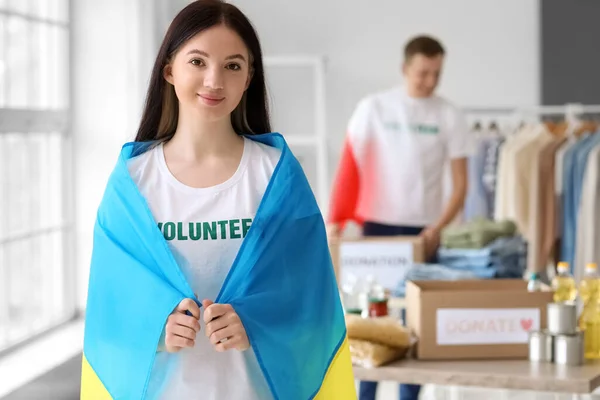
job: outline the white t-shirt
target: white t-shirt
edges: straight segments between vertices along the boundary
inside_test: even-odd
[[[409,97],[402,86],[361,99],[349,122],[347,135],[359,170],[360,190],[356,214],[364,220],[393,225],[428,226],[440,218],[444,204],[444,180],[449,160],[469,156],[472,144],[465,119],[461,112],[449,102],[438,96],[420,99]]]
[[[267,186],[281,154],[280,150],[245,138],[244,149],[240,164],[233,176],[224,183],[208,188],[192,188],[178,181],[170,172],[166,164],[162,144],[129,161],[128,168],[141,193],[146,199],[153,215],[183,273],[200,300],[206,299],[215,300],[240,248],[242,241],[251,225]],[[176,354],[161,352],[157,353],[157,362],[162,362],[171,357],[176,359],[163,393],[162,399],[245,400],[264,400],[272,397],[255,355],[251,348],[243,352],[235,350],[218,353],[204,333],[205,325],[201,319],[201,330],[197,335],[195,347],[191,349],[187,348]],[[157,385],[161,378],[153,372],[150,385]]]

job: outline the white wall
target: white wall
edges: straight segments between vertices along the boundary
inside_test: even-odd
[[[539,79],[538,0],[427,0],[415,1],[383,0],[373,1],[317,0],[288,1],[274,0],[231,0],[247,14],[257,28],[266,55],[309,53],[326,55],[329,60],[327,79],[328,111],[328,126],[331,133],[332,157],[335,164],[347,121],[357,101],[364,95],[400,82],[401,78],[399,71],[403,44],[410,36],[421,33],[433,34],[440,38],[448,51],[448,55],[440,92],[462,106],[506,106],[539,104]]]
[[[72,12],[73,30],[72,48],[74,65],[72,69],[73,97],[72,101],[75,156],[76,220],[76,259],[78,270],[78,306],[83,309],[87,294],[87,283],[92,244],[92,232],[97,208],[102,196],[107,179],[115,164],[121,145],[134,137],[144,98],[144,93],[156,50],[152,41],[155,28],[153,8],[147,0],[75,0]]]
[[[233,0],[249,17],[257,28],[266,55],[300,54],[320,54],[328,57],[327,86],[328,130],[331,134],[331,172],[336,164],[347,121],[357,101],[364,95],[400,82],[399,69],[403,44],[411,35],[429,32],[441,38],[449,53],[441,88],[441,93],[463,106],[484,106],[533,105],[539,102],[539,79],[538,0],[434,0],[408,1],[388,0],[366,1],[328,0]],[[92,230],[97,206],[121,145],[135,134],[148,77],[162,35],[175,14],[190,1],[184,0],[78,0],[73,2],[74,91],[73,96],[74,127],[76,153],[77,225],[77,261],[80,268],[80,307],[85,303]],[[288,95],[279,91],[275,99],[275,113],[279,98]]]

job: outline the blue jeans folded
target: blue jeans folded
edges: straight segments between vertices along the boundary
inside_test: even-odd
[[[522,268],[522,260],[526,259],[525,255],[516,254],[500,258],[491,258],[474,260],[474,259],[465,258],[461,259],[457,258],[448,259],[443,257],[438,260],[440,264],[452,269],[461,270],[474,271],[479,269],[498,268],[513,268],[517,269]]]

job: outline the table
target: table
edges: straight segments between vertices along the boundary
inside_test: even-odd
[[[466,386],[496,389],[527,390],[559,393],[580,394],[589,394],[600,386],[600,361],[587,362],[584,366],[575,367],[565,366],[548,363],[534,363],[524,360],[458,361],[421,361],[408,359],[398,361],[378,368],[368,369],[354,366],[354,372],[356,380],[377,381],[394,381],[399,383],[416,384],[429,384],[455,386]]]

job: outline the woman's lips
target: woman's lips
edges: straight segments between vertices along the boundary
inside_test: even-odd
[[[222,97],[218,97],[209,95],[205,95],[199,94],[198,96],[201,98],[204,103],[210,106],[215,106],[221,103],[226,98]]]

